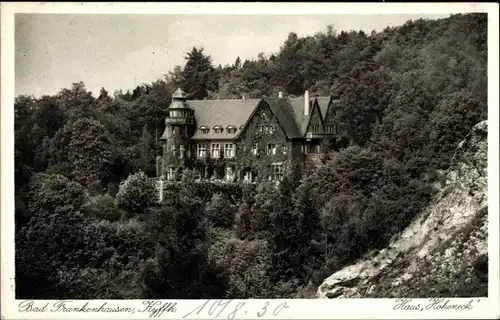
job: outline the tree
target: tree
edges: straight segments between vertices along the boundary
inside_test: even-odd
[[[56,99],[58,104],[65,113],[67,114],[70,121],[74,121],[81,117],[93,117],[93,111],[91,107],[95,99],[92,95],[92,92],[87,91],[84,82],[76,82],[72,84],[71,89],[64,88],[57,94]]]
[[[185,58],[187,61],[180,75],[180,84],[184,91],[194,99],[202,99],[208,96],[210,91],[218,90],[218,82],[217,75],[213,66],[211,56],[205,55],[202,48],[193,47],[193,49],[189,52]]]
[[[149,132],[147,124],[145,124],[142,131],[138,146],[139,156],[139,166],[140,170],[144,171],[148,176],[155,176],[156,172],[156,165],[155,160],[156,156],[155,147],[154,142],[155,144],[154,138]]]
[[[131,175],[124,181],[120,185],[115,201],[118,208],[123,208],[132,213],[143,213],[147,211],[147,209],[155,205],[158,201],[158,191],[154,183],[141,171]]]
[[[205,212],[207,216],[210,220],[214,226],[218,227],[227,228],[231,228],[233,225],[235,214],[236,209],[234,205],[228,200],[226,196],[221,193],[217,193],[213,195],[211,200],[206,204],[205,208]]]
[[[88,186],[95,184],[99,185],[106,175],[106,171],[109,169],[111,156],[111,138],[109,134],[102,125],[96,120],[87,118],[83,118],[78,120],[74,123],[68,148],[68,152],[69,160],[73,169],[72,174],[76,181],[80,181],[83,185]]]
[[[272,287],[268,273],[271,267],[270,250],[268,244],[265,240],[261,240],[245,241],[239,240],[231,256],[229,271],[229,288],[228,297],[233,298],[247,299],[250,298],[255,299],[270,297],[270,291]]]
[[[29,184],[29,209],[32,215],[36,215],[42,212],[53,213],[58,208],[69,207],[75,210],[79,210],[86,202],[88,198],[87,192],[83,186],[76,182],[70,180],[66,177],[59,174],[37,173],[32,178]]]
[[[112,98],[109,95],[108,91],[103,87],[102,87],[100,91],[99,95],[97,99],[97,102],[100,104],[105,105],[112,102]]]
[[[232,67],[234,69],[239,69],[241,66],[241,60],[239,56],[238,56],[235,61],[235,62]]]
[[[65,115],[56,103],[53,98],[49,97],[41,98],[37,103],[37,108],[34,116],[34,120],[37,125],[41,127],[43,135],[50,137],[60,128],[64,125],[65,121]]]

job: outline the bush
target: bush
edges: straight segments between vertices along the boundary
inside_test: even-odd
[[[87,202],[88,195],[84,187],[78,183],[70,180],[65,176],[58,174],[39,173],[33,176],[29,184],[29,190],[28,194],[29,202],[29,209],[32,215],[35,215],[45,211],[50,214],[54,213],[58,207],[59,208],[69,206],[73,209],[78,210]]]
[[[230,228],[232,227],[235,217],[236,207],[220,192],[213,195],[211,200],[205,207],[205,212],[207,216],[215,227]]]
[[[147,211],[147,209],[155,205],[158,201],[158,192],[153,182],[140,170],[138,173],[130,175],[125,181],[120,184],[119,190],[116,196],[115,202],[118,208],[123,208],[130,212],[139,213],[143,213]]]
[[[85,206],[85,211],[88,215],[110,221],[116,221],[120,219],[121,213],[115,206],[114,199],[108,194],[103,195],[99,195],[92,197],[88,201]]]

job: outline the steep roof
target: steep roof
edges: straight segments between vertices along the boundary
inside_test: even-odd
[[[259,104],[262,99],[236,99],[232,100],[188,100],[187,103],[194,112],[195,121],[197,127],[192,139],[234,139],[240,132],[242,127],[247,121],[250,116]],[[217,125],[222,126],[223,129],[222,133],[216,134],[212,127]],[[232,125],[236,127],[236,133],[228,133],[227,126]],[[207,134],[203,134],[199,129],[202,126],[206,126],[210,129]]]
[[[278,121],[288,138],[296,138],[304,136],[313,110],[315,101],[317,99],[322,118],[325,118],[330,100],[330,96],[315,97],[310,98],[310,110],[309,115],[304,116],[304,96],[295,98],[278,98],[252,99],[203,100],[188,100],[184,103],[186,107],[191,108],[194,112],[196,128],[192,139],[198,140],[209,139],[234,139],[238,137],[261,101],[265,101]],[[222,133],[215,133],[214,127],[222,126]],[[227,130],[228,126],[232,126],[237,129],[234,133]],[[203,126],[209,129],[208,133],[202,133],[200,129]],[[166,131],[161,139],[167,138]],[[339,102],[335,100],[331,103]]]
[[[172,97],[175,98],[184,98],[185,94],[184,91],[180,88],[179,88],[173,93]]]
[[[290,98],[288,99],[291,107],[291,111],[293,112],[293,116],[297,125],[299,131],[299,135],[302,136],[304,135],[308,125],[311,113],[310,111],[306,117],[304,114],[304,97],[300,97],[296,98]],[[312,108],[314,100],[310,100],[310,110],[311,112]]]
[[[265,100],[268,104],[271,110],[281,126],[285,132],[288,138],[296,138],[301,136],[299,129],[295,120],[294,113],[287,99],[279,98],[266,98]]]
[[[320,96],[316,98],[319,106],[323,120],[326,116],[331,98],[330,96]]]

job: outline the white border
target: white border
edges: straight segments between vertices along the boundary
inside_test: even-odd
[[[281,14],[285,15],[302,14],[404,14],[425,13],[430,14],[449,13],[488,12],[488,105],[489,111],[488,142],[489,256],[490,265],[489,282],[489,299],[474,299],[475,306],[472,310],[456,311],[392,311],[396,303],[394,299],[320,299],[310,300],[304,299],[286,300],[290,308],[285,309],[275,318],[270,311],[261,318],[304,319],[308,318],[323,319],[391,318],[396,319],[443,318],[474,319],[500,318],[499,302],[499,213],[498,158],[499,142],[498,111],[499,105],[498,90],[499,86],[498,69],[499,54],[498,37],[498,4],[494,3],[80,3],[14,3],[1,3],[1,186],[1,246],[2,250],[1,289],[1,307],[2,319],[33,319],[40,318],[63,319],[129,319],[150,318],[146,313],[125,314],[47,313],[41,314],[17,312],[17,306],[21,300],[14,300],[14,189],[13,185],[14,173],[13,117],[14,83],[14,13],[20,12],[29,13],[148,14]],[[242,300],[232,302],[219,318],[227,318],[227,314],[233,310],[230,306],[243,302],[246,304],[236,314],[237,319],[258,319],[257,314],[265,304],[265,300]],[[160,318],[180,318],[199,305],[202,300],[176,300],[178,313],[163,313]],[[119,307],[128,307],[133,306],[142,309],[143,300],[108,300],[108,306]],[[215,317],[203,312],[197,316],[193,314],[187,318],[206,319]],[[428,299],[416,299],[412,301],[426,307],[429,303]],[[452,299],[451,303],[467,303],[471,299]],[[91,305],[100,306],[104,301],[90,300]],[[271,300],[272,306],[277,306],[281,301]],[[43,305],[44,301],[37,301],[37,305]]]

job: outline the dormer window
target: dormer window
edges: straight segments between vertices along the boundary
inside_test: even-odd
[[[215,133],[218,134],[222,133],[223,129],[221,126],[216,125],[216,126],[213,127]]]
[[[204,134],[208,134],[208,133],[210,129],[207,127],[203,125],[201,126],[199,127],[201,128],[199,128],[202,133]]]
[[[235,133],[237,129],[236,128],[236,127],[232,125],[228,125],[226,129],[229,134],[231,134]]]

